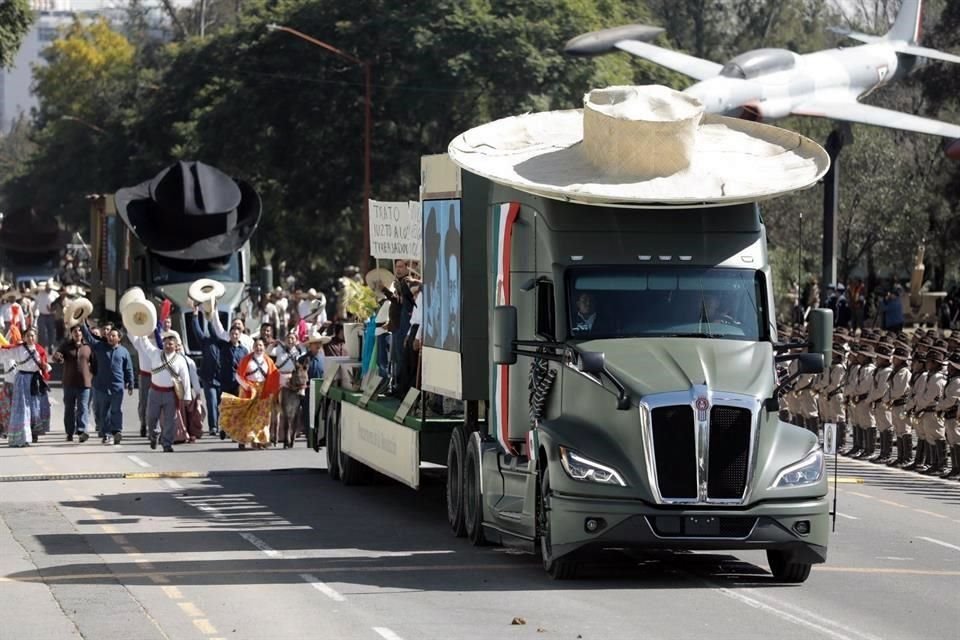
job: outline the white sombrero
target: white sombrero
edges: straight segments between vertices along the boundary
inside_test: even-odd
[[[65,328],[71,328],[81,323],[93,313],[93,307],[91,301],[84,297],[81,297],[68,301],[63,310]]]
[[[813,140],[778,127],[705,113],[702,104],[694,98],[661,85],[613,87],[591,91],[584,99],[584,109],[544,112],[505,118],[469,130],[451,141],[448,151],[452,161],[472,173],[535,195],[589,204],[658,205],[722,205],[758,201],[814,185],[828,171],[830,160],[825,150]]]
[[[327,335],[316,332],[312,332],[306,342],[306,344],[318,343],[322,345],[326,344],[332,341],[332,336]]]
[[[392,272],[384,268],[375,268],[366,273],[365,278],[366,285],[376,292],[379,292],[381,288],[388,287],[394,282],[395,276]]]

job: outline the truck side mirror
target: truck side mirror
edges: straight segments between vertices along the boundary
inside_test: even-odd
[[[593,375],[598,375],[604,372],[605,366],[605,354],[602,352],[592,352],[584,351],[579,353],[579,370],[585,373]]]
[[[808,329],[811,345],[811,352],[823,355],[823,361],[828,363],[832,361],[833,312],[828,309],[813,309],[809,311],[808,320]]]
[[[511,365],[517,363],[517,357],[514,344],[517,338],[518,324],[517,308],[508,304],[494,307],[493,313],[492,334],[493,362],[499,365]]]
[[[797,363],[797,372],[802,375],[809,374],[819,374],[823,372],[824,368],[824,356],[820,353],[803,353],[797,355],[796,361]]]

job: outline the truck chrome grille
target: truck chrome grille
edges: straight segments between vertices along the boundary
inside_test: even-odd
[[[659,407],[652,410],[652,423],[654,446],[657,453],[656,462],[657,479],[661,497],[673,499],[694,500],[698,497],[696,439],[693,410],[689,405]]]
[[[708,499],[739,499],[743,496],[746,486],[751,434],[752,415],[750,411],[740,408],[725,406],[713,406],[710,416],[708,485]]]
[[[694,388],[691,394],[672,393],[649,397],[645,403],[646,418],[644,424],[647,442],[653,445],[644,453],[655,500],[663,504],[707,504],[740,505],[747,499],[753,462],[752,457],[757,435],[754,399],[725,393],[722,399],[714,397],[709,410],[702,411],[695,406],[709,393],[704,387]],[[681,404],[687,398],[691,398],[688,404]]]

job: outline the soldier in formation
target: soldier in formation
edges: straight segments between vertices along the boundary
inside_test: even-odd
[[[960,479],[960,338],[943,338],[933,330],[917,332],[913,335],[866,329],[855,335],[840,329],[834,336],[831,361],[822,374],[795,376],[781,398],[780,419],[817,433],[828,423],[837,425],[837,449],[840,455],[948,479]],[[807,337],[803,330],[780,327],[780,337],[796,353],[807,349]],[[791,376],[797,369],[792,365],[777,372],[782,376]]]

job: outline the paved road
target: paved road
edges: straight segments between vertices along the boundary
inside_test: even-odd
[[[349,488],[331,481],[322,470],[323,458],[301,445],[295,450],[240,451],[218,440],[179,447],[173,455],[150,451],[144,440],[132,436],[119,447],[105,447],[93,440],[79,446],[52,434],[27,450],[0,449],[0,638],[32,639],[353,638],[375,640],[477,638],[647,638],[822,638],[860,640],[887,638],[960,638],[960,485],[854,462],[841,462],[840,513],[827,564],[816,567],[807,584],[790,588],[771,583],[762,553],[654,555],[633,558],[615,557],[572,584],[549,581],[532,556],[496,548],[475,548],[447,532],[439,479],[417,492],[389,482]],[[74,480],[71,473],[140,473],[140,477]],[[184,471],[207,477],[148,477],[160,472]],[[62,480],[10,481],[29,473]]]

